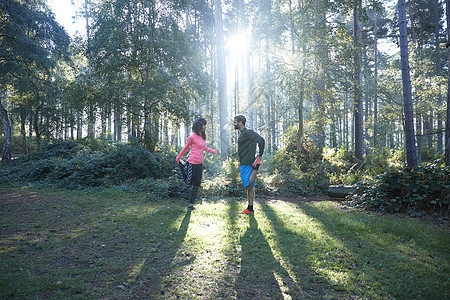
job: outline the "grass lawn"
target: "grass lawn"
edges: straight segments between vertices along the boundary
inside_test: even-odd
[[[185,200],[158,201],[139,195],[113,191],[95,192],[55,192],[38,190],[0,189],[0,298],[41,299],[45,298],[116,299],[132,298],[153,299],[449,299],[450,283],[449,278],[450,238],[448,225],[438,225],[404,217],[372,215],[342,208],[338,203],[329,201],[307,201],[303,199],[257,199],[254,216],[237,215],[238,211],[244,208],[244,199],[204,199],[194,212],[187,211]]]

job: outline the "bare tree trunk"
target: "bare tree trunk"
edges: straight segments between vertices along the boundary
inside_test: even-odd
[[[11,159],[11,134],[12,136],[11,126],[8,115],[8,113],[0,101],[0,116],[2,120],[4,137],[3,145],[2,158],[2,163],[4,164],[8,163]]]
[[[25,109],[21,109],[20,113],[21,125],[21,133],[23,145],[23,150],[25,154],[28,154],[29,151],[27,143],[26,130],[26,113]]]
[[[355,139],[354,143],[355,155],[356,158],[362,161],[363,159],[363,119],[363,109],[361,91],[361,57],[360,48],[361,32],[359,20],[359,10],[360,8],[358,4],[354,9],[354,29],[355,57],[355,70],[354,77],[355,75],[354,92],[354,121]]]
[[[36,142],[37,150],[39,151],[41,147],[40,148],[41,142],[41,136],[39,122],[39,105],[36,110],[34,115],[33,122],[34,123],[33,128],[35,132]]]
[[[447,166],[450,166],[450,68],[448,68],[448,72],[447,95],[447,105],[446,120],[445,143],[445,161]],[[447,62],[449,66],[450,64],[450,0],[446,0],[446,9],[447,31]]]
[[[115,104],[114,109],[114,141],[117,142],[121,142],[122,138],[121,133],[122,133],[121,110],[119,106]]]
[[[226,160],[228,156],[229,146],[228,135],[227,130],[228,118],[227,99],[226,76],[226,66],[224,48],[224,38],[223,34],[222,13],[222,6],[220,0],[214,0],[215,10],[214,14],[215,18],[216,42],[217,51],[218,69],[219,100],[220,143],[221,151],[221,159]]]
[[[436,62],[436,73],[438,76],[441,75],[442,67],[440,56],[440,52],[439,29],[439,0],[434,0],[434,9],[435,31],[435,40]],[[438,154],[443,154],[443,134],[441,133],[442,127],[442,115],[439,111],[437,114],[437,125],[438,129],[437,144],[437,150]],[[442,107],[442,96],[439,92],[438,100],[438,104]]]
[[[91,104],[89,104],[88,107],[88,136],[90,139],[94,139],[95,137],[95,115],[94,106]]]
[[[377,48],[378,40],[377,14],[376,9],[374,12],[374,39],[375,37],[374,46],[374,74],[375,90],[374,94],[373,115],[373,143],[375,150],[377,147],[378,143],[377,139],[378,135],[378,123],[377,125],[378,119],[378,75],[377,77],[378,71],[378,52]]]
[[[77,129],[76,134],[77,132],[77,139],[82,139],[82,134],[83,120],[83,116],[82,112],[77,112],[76,117]]]
[[[323,72],[323,65],[322,60],[326,58],[327,52],[323,42],[325,39],[325,29],[326,19],[325,17],[323,0],[317,0],[316,5],[317,13],[315,21],[316,23],[315,25],[317,33],[318,38],[316,42],[316,66],[318,71],[317,78],[315,84],[315,91],[313,97],[313,102],[315,114],[315,128],[313,137],[316,144],[319,149],[320,154],[321,153],[325,143],[325,135],[323,123],[323,97],[322,93],[324,89]]]
[[[416,124],[416,129],[415,133],[417,134],[417,146],[416,150],[417,156],[417,162],[419,166],[422,162],[422,148],[423,142],[422,117],[420,113],[417,113],[416,115],[416,119],[415,126]],[[420,103],[420,99],[417,98],[416,103],[418,106]]]
[[[268,154],[271,154],[272,145],[270,135],[271,121],[271,98],[272,96],[269,88],[269,94],[266,95],[266,108],[267,116],[266,120],[267,124],[267,131],[268,137],[266,145],[266,150]]]
[[[406,15],[405,0],[398,0],[399,25],[400,37],[400,43],[401,63],[403,87],[404,112],[405,116],[405,133],[406,149],[407,167],[413,167],[417,166],[417,161],[415,139],[414,131],[413,110],[411,89],[410,70],[409,66],[407,34]]]
[[[303,79],[299,79],[302,80],[301,87],[299,95],[298,108],[298,126],[296,143],[297,153],[297,158],[299,159],[301,154],[302,148],[303,128],[303,113],[304,93],[304,86]]]

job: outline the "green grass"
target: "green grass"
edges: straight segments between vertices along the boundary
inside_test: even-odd
[[[236,213],[244,207],[242,199],[204,199],[193,212],[187,212],[184,200],[163,201],[111,190],[102,192],[53,192],[38,190],[0,190],[0,298],[39,299],[43,298],[74,299],[98,298],[193,299],[449,299],[449,256],[450,237],[448,227],[438,226],[415,219],[373,215],[342,209],[336,202],[320,201],[313,202],[273,200],[257,201],[255,216],[243,216]]]

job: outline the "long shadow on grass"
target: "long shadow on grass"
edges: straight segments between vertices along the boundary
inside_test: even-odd
[[[246,231],[240,238],[241,252],[241,267],[236,282],[237,299],[283,299],[283,292],[286,292],[283,286],[285,282],[279,282],[280,278],[286,278],[285,270],[281,266],[275,259],[268,243],[258,226],[257,220],[252,214],[248,218],[249,225]]]
[[[170,286],[170,280],[164,284],[164,280],[175,268],[192,263],[193,257],[186,257],[183,261],[175,263],[174,259],[177,252],[184,240],[188,229],[191,216],[191,210],[186,210],[186,212],[180,226],[177,231],[170,231],[161,236],[158,244],[157,245],[159,249],[155,249],[154,247],[147,248],[148,253],[140,267],[140,270],[135,282],[131,291],[131,296],[136,298],[149,297],[149,296],[153,298],[158,296],[164,299],[164,294],[167,293]],[[172,224],[176,220],[172,219]]]
[[[27,195],[23,195],[10,215],[20,217],[24,225],[12,227],[6,235],[0,235],[1,240],[11,245],[10,251],[0,253],[0,260],[7,262],[10,267],[4,270],[2,277],[3,285],[8,287],[7,296],[21,298],[57,298],[66,299],[76,296],[82,298],[122,298],[132,295],[138,298],[149,298],[162,292],[160,287],[162,280],[168,273],[175,254],[183,240],[189,224],[190,212],[185,215],[180,228],[176,228],[175,223],[182,217],[185,210],[158,205],[159,209],[151,209],[152,213],[145,213],[149,207],[147,202],[133,200],[125,201],[104,198],[92,199],[62,198],[54,195],[50,200],[42,194],[43,201],[31,201]],[[0,297],[5,292],[0,285]],[[26,269],[23,273],[20,268],[16,266]],[[18,241],[15,236],[22,237]]]
[[[336,297],[344,299],[345,295],[335,290],[333,283],[318,274],[311,264],[314,256],[315,247],[307,236],[293,231],[287,228],[284,221],[280,219],[272,208],[262,201],[261,205],[266,216],[271,222],[271,226],[274,231],[274,242],[287,269],[289,269],[290,274],[286,274],[288,278],[292,278],[294,282],[288,286],[290,290],[291,297],[294,299],[308,299],[313,298],[323,299],[336,298]],[[288,222],[292,220],[285,220]]]
[[[299,204],[298,206],[302,211],[322,224],[324,229],[333,239],[344,243],[346,250],[345,256],[335,257],[330,255],[328,259],[330,266],[335,263],[339,266],[348,265],[346,272],[353,290],[358,289],[366,296],[375,297],[397,297],[407,299],[419,298],[434,299],[448,299],[448,292],[445,288],[445,281],[448,285],[448,265],[445,260],[446,255],[444,249],[436,248],[435,241],[428,244],[423,239],[422,233],[416,232],[412,233],[407,230],[402,234],[398,228],[399,224],[393,224],[392,228],[381,228],[369,215],[354,214],[327,208],[318,208],[309,204]],[[440,267],[437,262],[433,262],[433,257],[438,254],[444,261],[441,271],[437,271]],[[423,253],[416,253],[417,249],[425,251]],[[446,243],[441,241],[441,245]]]

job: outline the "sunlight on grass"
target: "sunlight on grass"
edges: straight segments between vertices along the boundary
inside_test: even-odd
[[[299,286],[301,286],[301,278],[296,278],[295,271],[296,261],[291,261],[289,257],[295,257],[290,252],[295,252],[299,250],[299,247],[305,248],[305,261],[309,263],[311,270],[319,274],[324,275],[327,279],[336,284],[347,284],[351,278],[346,274],[339,270],[334,270],[334,262],[329,258],[333,256],[329,252],[340,253],[346,256],[350,255],[349,251],[341,241],[328,234],[324,225],[303,213],[298,207],[290,203],[278,201],[275,203],[269,203],[264,206],[264,211],[266,219],[262,224],[267,224],[266,230],[262,229],[276,257],[292,279]],[[276,219],[277,228],[272,224],[268,218]],[[328,251],[328,252],[314,253],[316,250]],[[284,249],[290,253],[283,253]]]
[[[228,269],[228,264],[229,258],[227,254],[232,247],[227,232],[227,223],[226,206],[222,203],[218,204],[205,204],[198,206],[196,210],[191,213],[189,223],[183,225],[183,220],[178,219],[175,225],[178,226],[178,232],[183,231],[177,238],[183,238],[179,247],[175,254],[170,273],[162,282],[162,289],[165,291],[164,296],[177,295],[184,297],[195,295],[202,297],[205,290],[218,292],[218,285],[230,285],[234,276],[230,276]]]
[[[285,283],[282,276],[276,272],[273,272],[273,274],[279,286],[279,287],[283,294],[283,299],[287,300],[291,300],[292,298],[290,294],[291,292],[289,288]]]
[[[24,201],[17,209],[0,212],[0,226],[4,229],[0,234],[0,268],[5,271],[0,274],[0,298],[49,298],[68,299],[72,298],[95,299],[103,298],[164,299],[354,299],[362,298],[379,299],[448,299],[449,247],[448,229],[440,229],[409,218],[400,219],[393,216],[380,216],[341,209],[336,202],[312,202],[272,200],[256,202],[254,217],[236,213],[245,207],[245,201],[228,198],[206,199],[196,205],[196,211],[186,211],[186,201],[150,202],[146,199],[129,199],[120,194],[108,199],[98,194],[91,197],[77,195],[53,196],[46,192],[34,201]]]
[[[138,277],[140,273],[141,273],[144,266],[148,258],[148,255],[146,255],[141,261],[141,262],[134,266],[130,272],[129,274],[130,280],[133,280]]]

